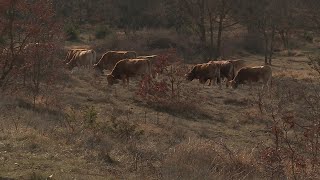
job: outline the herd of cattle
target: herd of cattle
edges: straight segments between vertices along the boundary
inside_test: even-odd
[[[156,55],[144,56],[137,56],[137,53],[133,51],[109,51],[102,55],[102,57],[97,61],[97,56],[95,51],[91,49],[69,49],[64,62],[69,69],[73,69],[75,67],[90,67],[100,74],[103,74],[103,70],[111,70],[111,74],[107,74],[108,85],[112,85],[119,82],[117,80],[122,80],[124,84],[129,83],[129,77],[132,77],[140,75],[152,75],[152,65]],[[233,88],[237,88],[239,84],[249,83],[251,88],[251,83],[254,82],[262,81],[263,85],[262,87],[271,85],[272,73],[271,67],[267,65],[261,66],[255,66],[249,67],[244,60],[225,60],[221,61],[209,61],[208,63],[198,64],[194,65],[192,69],[185,75],[187,81],[191,81],[197,78],[201,84],[205,84],[209,79],[209,85],[218,83],[221,89],[221,81],[227,78],[226,85],[228,88],[230,84]]]

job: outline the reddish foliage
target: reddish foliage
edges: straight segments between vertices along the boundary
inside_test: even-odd
[[[46,86],[46,89],[55,82],[56,77],[59,73],[55,72],[60,68],[60,63],[56,57],[58,46],[62,36],[62,31],[61,24],[57,21],[53,7],[52,2],[47,0],[24,1],[8,0],[0,0],[0,82],[0,86],[2,89],[9,88],[12,90],[20,91],[21,89],[25,89],[29,91],[33,97],[34,101],[41,91],[41,87]]]
[[[165,72],[163,71],[167,71],[167,67],[173,64],[179,63],[183,62],[182,61],[177,55],[176,49],[170,49],[166,52],[161,54],[156,57],[154,63],[153,62],[153,67],[154,71],[161,74]]]
[[[167,52],[159,55],[155,59],[152,64],[153,74],[157,73],[157,77],[164,77],[160,79],[154,79],[150,77],[146,77],[140,82],[139,87],[138,94],[145,98],[149,98],[157,100],[162,99],[166,97],[174,98],[178,93],[178,87],[181,82],[183,78],[184,73],[182,73],[181,60],[177,57],[175,49],[171,49]],[[169,94],[171,90],[171,95]]]
[[[272,179],[288,177],[295,179],[311,177],[319,177],[315,174],[319,174],[320,160],[319,156],[320,152],[320,134],[319,130],[320,124],[318,110],[320,106],[319,96],[306,91],[306,92],[301,91],[293,96],[290,91],[282,91],[281,86],[274,90],[274,99],[269,102],[271,104],[263,103],[266,109],[270,109],[270,115],[272,122],[270,131],[272,136],[273,145],[266,147],[261,147],[259,153],[261,164]],[[297,103],[294,100],[286,98],[286,102],[282,97],[294,97],[305,100],[302,104],[307,104],[310,108],[306,108],[302,117],[299,111],[295,111],[291,109],[292,105],[291,103]]]
[[[29,62],[34,58],[30,56],[35,55],[34,51],[41,49],[42,53],[46,57],[51,56],[55,45],[61,36],[60,32],[61,32],[60,24],[55,20],[55,14],[50,1],[45,0],[27,1],[1,0],[0,2],[2,10],[0,12],[0,38],[3,41],[0,45],[0,52],[1,56],[0,63],[0,69],[2,70],[0,74],[0,86],[3,86],[8,80],[10,76],[14,76],[32,66],[33,62]],[[31,48],[32,44],[35,44],[40,43],[41,45]]]
[[[199,95],[199,91],[191,87],[185,88],[186,84],[182,85],[185,81],[185,74],[188,70],[187,66],[183,64],[181,60],[177,55],[175,49],[168,50],[169,51],[158,56],[153,63],[153,68],[155,73],[159,75],[155,78],[150,77],[146,77],[141,81],[139,85],[137,94],[141,97],[148,103],[152,103],[158,107],[168,108],[171,110],[180,111],[184,111],[188,108],[193,111],[195,110],[199,110],[199,104],[206,101]]]

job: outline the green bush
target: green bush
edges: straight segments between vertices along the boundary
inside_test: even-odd
[[[107,26],[100,26],[96,29],[95,36],[97,39],[102,39],[106,37],[107,35],[111,34],[111,31],[109,27]]]
[[[91,107],[87,106],[83,112],[84,121],[89,125],[91,126],[95,124],[96,122],[98,113],[97,113],[96,109],[92,106]]]
[[[69,41],[74,41],[79,40],[79,32],[77,28],[75,26],[71,25],[72,26],[68,26],[65,28],[65,32],[67,37],[65,38]]]

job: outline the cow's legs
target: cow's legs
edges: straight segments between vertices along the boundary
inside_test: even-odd
[[[206,85],[211,86],[212,82],[211,83],[211,79],[202,78],[198,80],[200,81],[199,82],[202,84],[202,88],[205,88]],[[207,85],[207,82],[209,79],[209,83]]]
[[[217,75],[214,79],[214,85],[218,85],[220,90],[221,88],[222,90],[222,82],[220,77],[218,76]]]
[[[261,91],[264,91],[265,85],[267,84],[263,83],[261,89]]]
[[[204,88],[206,83],[206,81],[202,78],[200,78],[199,81],[200,84],[202,84],[202,88]]]
[[[226,88],[230,87],[229,86],[229,82],[233,80],[233,78],[232,77],[228,77],[226,81]]]
[[[126,85],[126,77],[124,76],[121,77],[123,84],[124,88]]]
[[[271,98],[271,94],[272,82],[272,77],[270,77],[268,85],[268,92]]]
[[[263,87],[266,86],[267,86],[267,90],[269,93],[271,84],[271,78],[268,79],[264,82]]]
[[[126,76],[127,85],[128,91],[129,89],[129,78],[130,77]]]

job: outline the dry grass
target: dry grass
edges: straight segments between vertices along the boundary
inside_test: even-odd
[[[229,149],[221,142],[217,143],[217,142],[198,139],[189,140],[189,141],[180,143],[180,144],[171,148],[165,159],[161,170],[163,179],[234,179],[232,178],[241,179],[253,179],[262,178],[259,175],[259,170],[254,166],[254,162],[250,162],[254,157],[249,157],[247,152],[245,157],[242,153],[234,153]]]

